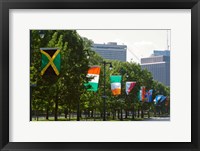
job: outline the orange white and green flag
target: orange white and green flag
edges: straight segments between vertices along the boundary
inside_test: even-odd
[[[120,95],[121,93],[121,82],[122,76],[120,75],[116,75],[114,76],[110,76],[111,86],[111,90],[113,95]]]
[[[93,66],[89,68],[87,75],[88,78],[90,78],[89,82],[86,84],[84,85],[86,86],[88,91],[95,91],[95,93],[98,89],[99,78],[100,72],[100,66]]]

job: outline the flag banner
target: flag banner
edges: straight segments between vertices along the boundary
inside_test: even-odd
[[[152,89],[146,92],[147,103],[148,102],[152,102],[153,101],[152,97],[153,91]]]
[[[140,89],[138,92],[138,100],[141,101],[142,101],[141,95],[142,97],[142,91]]]
[[[162,96],[162,97],[159,103],[165,102],[167,97],[166,96]]]
[[[113,95],[120,95],[121,93],[121,82],[122,76],[120,75],[116,75],[114,76],[110,76],[111,86],[111,90]]]
[[[40,48],[40,51],[42,55],[41,57],[42,61],[41,62],[41,73],[42,77],[44,75],[57,75],[57,77],[60,73],[61,58],[60,51],[60,50],[56,48]]]
[[[165,102],[167,97],[162,95],[157,95],[155,99],[154,100],[155,104],[156,104],[160,103]]]
[[[86,86],[88,91],[92,91],[96,92],[98,89],[99,78],[100,72],[100,66],[93,66],[89,68],[87,76],[89,78],[91,78],[87,84],[84,85]]]
[[[134,87],[136,83],[137,82],[126,82],[126,94],[129,95],[129,94]]]
[[[145,86],[141,86],[141,92],[142,90],[141,95],[141,99],[144,103],[145,99],[145,95],[146,93]]]

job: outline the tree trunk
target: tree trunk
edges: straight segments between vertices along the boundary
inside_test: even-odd
[[[35,120],[37,120],[37,112],[36,114],[37,110],[35,110]]]
[[[100,115],[101,119],[103,117],[103,113],[101,111]]]
[[[94,111],[92,109],[91,116],[93,118]]]
[[[134,107],[133,105],[132,116],[133,121],[135,118],[135,116],[134,113],[135,115],[134,111]]]
[[[125,117],[127,120],[128,116],[128,111],[126,109],[125,113]]]
[[[120,120],[123,121],[123,114],[122,105],[121,107],[121,116]]]
[[[139,116],[140,110],[138,108],[138,113],[137,117],[139,118]]]
[[[57,115],[58,117],[58,99],[56,97],[55,104],[54,116],[54,120],[57,121],[58,119]]]
[[[54,116],[54,120],[57,121],[58,120],[57,115],[58,117],[58,87],[57,85],[56,92],[55,105]]]
[[[69,110],[69,122],[71,119],[71,110]]]
[[[46,120],[49,120],[49,107],[47,107],[46,110]]]
[[[155,106],[154,113],[154,117],[156,117],[156,108]]]
[[[115,116],[116,112],[117,111],[113,110],[113,120],[115,120]]]
[[[88,108],[88,119],[90,116],[90,112]]]
[[[119,114],[120,114],[120,110],[118,110],[118,115],[118,119],[120,119],[120,115]]]
[[[65,117],[67,120],[67,116],[68,112],[67,109],[65,109]]]
[[[144,113],[143,109],[143,105],[142,103],[141,110],[141,118],[144,118]]]
[[[150,111],[148,111],[148,118],[150,118]]]
[[[77,121],[80,121],[80,101],[79,94],[75,94],[77,95]]]
[[[96,108],[94,111],[94,122],[96,119]]]
[[[144,118],[144,114],[143,107],[141,109],[141,118]]]
[[[82,119],[82,110],[80,110],[80,113],[79,115]]]
[[[37,120],[38,122],[38,110],[36,110],[36,114]]]

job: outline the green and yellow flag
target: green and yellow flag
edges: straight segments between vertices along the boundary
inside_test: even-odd
[[[41,57],[42,61],[41,66],[41,73],[42,77],[44,75],[57,75],[57,77],[60,73],[60,71],[61,59],[60,50],[56,48],[40,48],[40,51],[42,55]]]

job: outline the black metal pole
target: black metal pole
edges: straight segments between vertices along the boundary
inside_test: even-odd
[[[106,83],[106,62],[105,61],[103,62],[104,66],[104,94],[103,99],[104,97],[103,108],[103,114],[104,112],[103,117],[103,121],[106,121],[106,89],[105,91],[106,87],[105,89]]]

